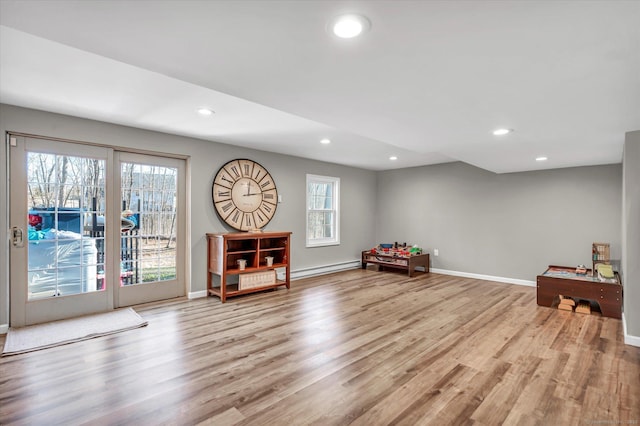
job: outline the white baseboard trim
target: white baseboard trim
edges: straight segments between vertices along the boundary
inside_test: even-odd
[[[312,276],[321,275],[350,269],[361,268],[361,260],[354,260],[333,264],[313,267],[291,271],[291,280],[294,280]],[[202,298],[207,297],[208,293],[205,289],[201,291],[188,292],[188,299]],[[284,280],[284,270],[280,269],[277,271],[278,275],[278,279]]]
[[[0,324],[0,334],[7,334],[8,332],[9,327],[8,324]]]
[[[626,345],[637,346],[635,347],[640,347],[640,336],[634,336],[627,334],[626,318],[625,317],[624,312],[622,315],[623,330],[624,338],[624,342]]]
[[[524,280],[504,277],[493,276],[471,273],[455,271],[441,269],[435,268],[431,268],[430,272],[442,274],[485,280],[506,283],[527,286],[534,287],[538,286],[535,281]]]
[[[203,290],[201,291],[189,292],[187,296],[189,298],[187,299],[191,299],[202,298],[207,297],[207,290]]]
[[[353,260],[327,265],[317,266],[291,271],[291,280],[295,280],[308,277],[327,274],[341,271],[351,269],[361,268],[361,260]],[[433,268],[429,271],[436,273],[492,281],[535,287],[536,281],[531,281],[509,278],[485,275]],[[202,291],[188,292],[188,299],[207,297],[207,290]],[[278,271],[278,279],[284,279],[284,271]]]
[[[327,274],[331,273],[345,270],[350,269],[361,268],[361,260],[353,260],[329,265],[317,266],[303,269],[299,269],[291,272],[291,279],[293,280],[313,276]]]

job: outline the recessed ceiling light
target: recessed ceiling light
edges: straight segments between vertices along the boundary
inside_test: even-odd
[[[540,156],[535,159],[535,160],[540,162],[541,161],[545,161],[549,159],[545,156]]]
[[[331,32],[338,37],[343,38],[352,38],[357,36],[370,29],[371,25],[370,21],[365,16],[354,14],[345,14],[337,17],[332,20],[329,25]]]
[[[330,144],[331,142],[331,140],[327,138],[325,138],[319,141],[321,142],[319,143],[324,144]]]
[[[207,116],[214,114],[214,113],[215,112],[210,109],[206,108],[202,107],[204,108],[199,108],[197,111],[200,115]]]
[[[493,133],[494,135],[499,136],[505,135],[510,133],[514,131],[511,129],[501,128],[493,131]]]
[[[389,159],[390,160],[394,161],[398,159],[398,157],[396,156],[390,156]]]

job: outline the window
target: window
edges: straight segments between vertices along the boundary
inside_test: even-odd
[[[332,245],[337,245],[340,243],[339,236],[339,192],[340,178],[311,175],[307,175],[307,217],[306,246],[310,247]]]

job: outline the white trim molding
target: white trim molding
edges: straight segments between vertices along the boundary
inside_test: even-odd
[[[188,292],[188,296],[187,294],[188,299],[192,299],[201,298],[207,297],[207,290],[201,290],[203,291]]]
[[[9,327],[8,324],[0,324],[0,334],[7,334],[8,332]]]
[[[447,270],[435,268],[431,268],[430,272],[442,274],[446,275],[450,275],[477,279],[491,281],[520,285],[532,287],[536,287],[537,283],[533,281],[511,278],[479,274],[463,272]]]
[[[291,280],[298,279],[318,275],[322,275],[345,270],[350,269],[355,269],[361,267],[361,260],[352,260],[333,264],[329,265],[318,266],[296,270],[291,272]]]
[[[626,318],[625,317],[624,312],[622,315],[623,330],[624,338],[624,342],[626,345],[637,346],[635,347],[640,347],[640,336],[634,336],[627,334]]]
[[[349,269],[361,268],[361,260],[352,260],[329,265],[317,266],[303,269],[299,269],[291,272],[291,279],[299,279],[311,276],[320,275],[336,272]],[[513,284],[534,287],[537,285],[535,281],[524,280],[512,278],[485,275],[440,269],[436,268],[430,268],[430,272],[447,275],[457,276]],[[419,267],[415,269],[424,270],[424,268]]]
[[[318,266],[297,270],[291,272],[291,280],[320,275],[352,269],[361,268],[361,260],[353,260],[351,261],[342,262],[334,264]],[[188,292],[187,299],[205,298],[208,294],[207,290]],[[284,279],[284,275],[285,273],[283,268],[276,269],[278,275],[278,279]]]

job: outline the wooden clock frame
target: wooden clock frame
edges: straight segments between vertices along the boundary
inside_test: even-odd
[[[274,216],[277,207],[278,197],[277,188],[274,180],[270,173],[260,164],[250,159],[235,159],[224,164],[216,173],[212,187],[212,198],[215,209],[221,220],[234,229],[241,231],[253,231],[260,230],[269,223]]]

